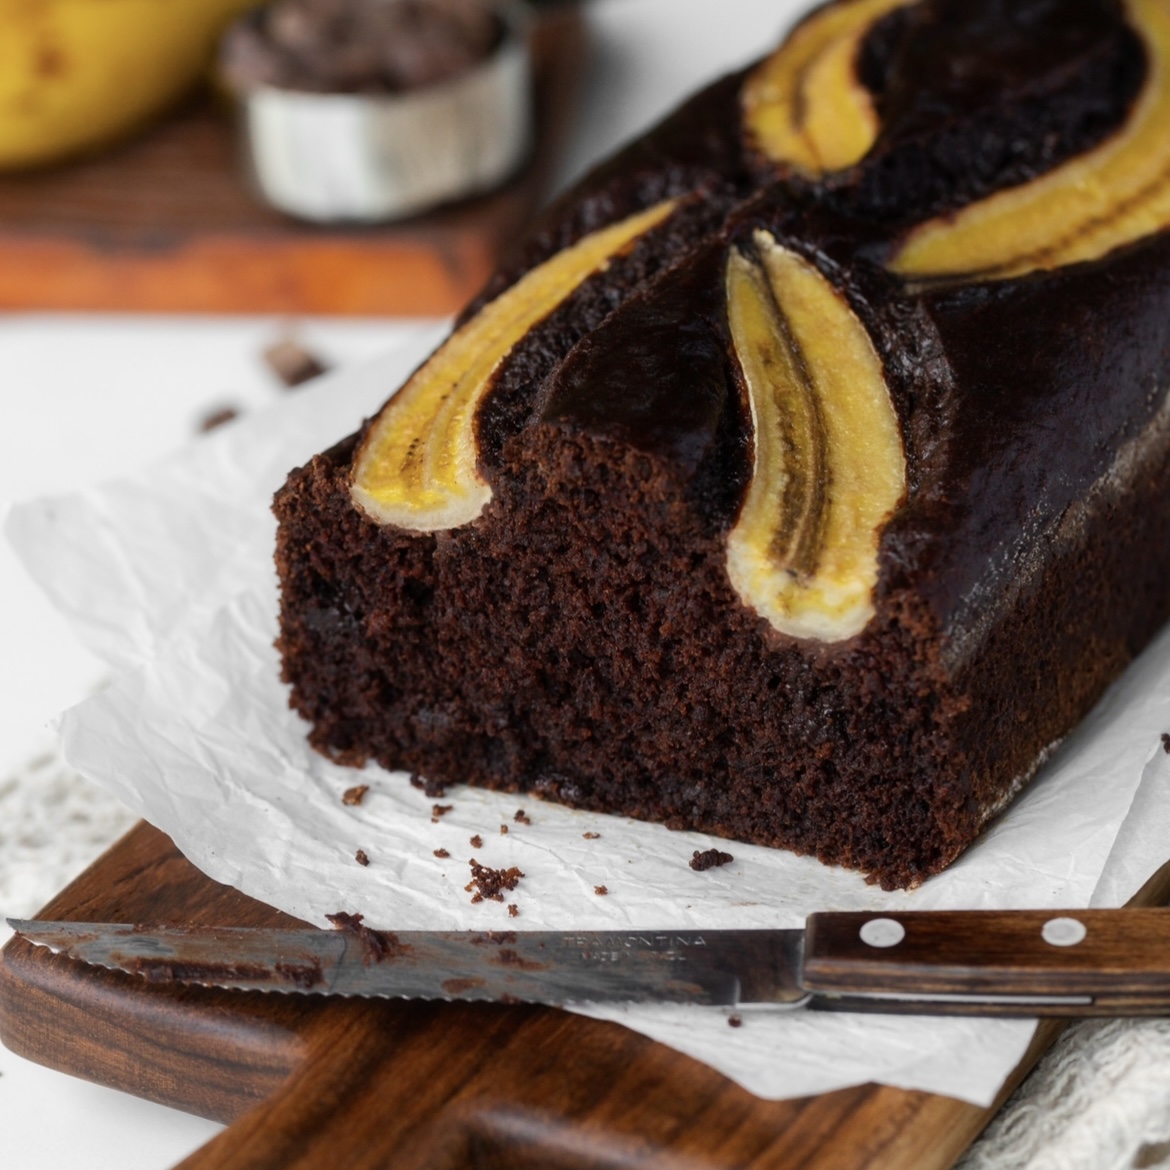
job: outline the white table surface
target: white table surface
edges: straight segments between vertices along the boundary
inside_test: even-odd
[[[283,393],[259,361],[260,350],[288,329],[290,322],[269,318],[0,314],[0,515],[17,499],[68,492],[157,458],[191,440],[200,418],[220,406],[255,407]],[[584,107],[562,168],[562,182],[570,181],[593,160],[650,124],[700,84],[760,54],[808,0],[598,0],[588,10],[593,54]],[[219,1126],[35,1066],[0,1048],[0,1167],[80,1165],[88,1170],[165,1170],[213,1136]],[[6,545],[0,547],[0,784],[54,744],[47,721],[101,682],[102,665],[83,650],[26,578]],[[290,323],[301,340],[337,364],[358,361],[399,344],[415,323],[372,320],[312,320]],[[35,905],[0,906],[0,913],[32,913]],[[322,435],[323,448],[338,436]]]

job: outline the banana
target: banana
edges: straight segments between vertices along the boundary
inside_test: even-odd
[[[0,0],[0,168],[15,169],[38,165],[102,146],[140,127],[173,103],[204,74],[220,31],[235,16],[257,0]]]

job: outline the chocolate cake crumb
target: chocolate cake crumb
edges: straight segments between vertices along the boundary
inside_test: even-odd
[[[583,833],[582,837],[587,840],[594,840],[600,838],[601,834],[596,832],[589,831]]]
[[[609,892],[607,886],[603,885],[596,885],[594,888],[595,895],[600,896],[606,896]]]
[[[727,864],[735,860],[731,854],[714,848],[704,851],[695,850],[689,864],[694,871],[702,871]]]
[[[526,813],[524,809],[518,809],[514,816],[514,822],[526,825],[531,825],[531,819]]]
[[[363,849],[358,849],[355,854],[355,859],[358,864],[364,867],[369,866],[370,862],[367,854]]]
[[[511,867],[505,870],[492,868],[482,865],[474,858],[469,861],[472,879],[465,887],[466,892],[473,892],[472,903],[478,903],[486,899],[503,902],[502,891],[515,889],[520,879],[526,875],[516,867]]]
[[[369,789],[369,785],[358,785],[346,789],[342,796],[342,803],[347,806],[360,806]]]
[[[737,1014],[732,1014],[727,1017],[727,1022],[730,1027],[737,1028],[742,1027],[743,1020],[741,1016]]]
[[[411,773],[409,779],[411,785],[422,790],[426,796],[433,799],[440,798],[446,795],[446,787],[442,782],[429,780],[416,773]]]
[[[469,839],[469,842],[473,848],[483,848],[483,839],[478,833]]]
[[[1161,738],[1163,748],[1166,753],[1170,755],[1170,733],[1162,733]]]
[[[199,432],[208,433],[236,419],[239,415],[238,409],[230,406],[225,406],[209,413],[203,417],[199,424]]]
[[[266,348],[263,352],[265,364],[287,389],[292,389],[329,371],[329,366],[298,342],[290,338],[285,338]]]
[[[507,835],[509,831],[509,828],[507,824],[500,824],[500,835]]]
[[[335,928],[353,935],[361,941],[366,951],[366,961],[378,962],[399,957],[411,949],[408,945],[401,943],[395,934],[387,932],[377,932],[364,925],[362,913],[339,912],[324,915]]]
[[[442,847],[433,850],[433,854],[436,858],[445,859],[450,857],[449,851]]]
[[[511,903],[513,904],[508,904],[508,912],[510,917],[519,917],[519,910],[517,904]]]

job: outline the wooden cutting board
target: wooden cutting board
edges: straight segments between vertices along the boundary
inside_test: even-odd
[[[354,1170],[392,1166],[397,1170],[860,1170],[947,1170],[995,1113],[947,1098],[871,1085],[793,1101],[761,1101],[711,1069],[617,1025],[536,1006],[340,1000],[148,985],[135,977],[88,967],[13,938],[0,956],[0,1038],[10,1049],[40,1064],[232,1125],[183,1164],[184,1170]],[[296,921],[200,874],[161,832],[141,823],[42,911],[41,918],[207,925],[292,925]],[[1014,1087],[1060,1030],[1046,1025],[1002,1095]],[[1152,905],[1166,899],[1168,869],[1134,901]]]
[[[584,67],[584,21],[574,4],[541,15],[532,32],[536,142],[531,159],[516,177],[496,192],[388,226],[333,228],[306,225],[264,207],[243,180],[232,116],[209,99],[189,105],[144,135],[100,155],[44,171],[0,176],[0,310],[81,310],[442,315],[458,310],[474,295],[530,221],[547,188],[568,133]]]

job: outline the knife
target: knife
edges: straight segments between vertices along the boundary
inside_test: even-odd
[[[574,1002],[661,1002],[951,1014],[1090,1016],[1170,1014],[1170,908],[1084,911],[975,911],[813,914],[804,929],[516,932],[378,932],[365,927],[357,915],[338,915],[339,930],[150,926],[8,919],[14,931],[28,941],[73,959],[139,976],[151,983],[192,984],[229,989],[357,996],[564,1004]]]

